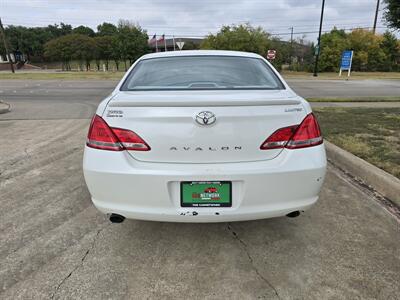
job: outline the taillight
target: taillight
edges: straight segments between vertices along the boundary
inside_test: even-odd
[[[142,138],[132,131],[124,129],[116,128],[111,128],[114,134],[115,134],[125,150],[142,151],[148,151],[151,149],[150,148],[147,144]]]
[[[295,149],[309,147],[318,145],[323,142],[319,125],[314,115],[311,113],[304,118],[300,125],[296,125],[282,128],[276,131],[261,145],[260,149],[265,150],[281,148]]]
[[[147,144],[142,138],[132,131],[124,129],[117,128],[113,128],[109,127],[107,123],[99,116],[95,115],[92,120],[89,130],[87,140],[87,146],[93,148],[105,150],[116,151],[130,150],[137,151],[148,151],[151,149]]]
[[[95,115],[92,120],[89,130],[87,140],[87,146],[98,149],[116,151],[120,151],[124,150],[118,139],[112,131],[106,122],[99,116]]]
[[[285,147],[288,142],[295,132],[298,126],[294,124],[294,126],[285,127],[277,130],[260,146],[261,150],[274,149],[281,148]]]
[[[312,113],[306,116],[306,117],[299,126],[295,133],[288,143],[287,142],[286,148],[293,149],[315,146],[321,144],[322,144],[323,140],[318,122],[314,115]]]

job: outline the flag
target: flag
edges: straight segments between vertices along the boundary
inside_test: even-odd
[[[158,42],[164,42],[165,40],[165,35],[164,33],[159,40],[156,41]]]
[[[159,43],[164,43],[164,51],[168,51],[167,50],[165,35],[164,33],[159,40],[156,41]]]
[[[153,36],[149,41],[149,43],[150,45],[156,42],[157,38],[155,33]]]

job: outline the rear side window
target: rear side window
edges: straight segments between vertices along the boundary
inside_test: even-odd
[[[283,85],[279,79],[272,70],[262,59],[245,57],[227,56],[181,56],[177,57],[171,57],[147,59],[141,61],[136,65],[127,78],[121,88],[122,91],[139,90],[177,90],[200,89],[284,89]]]

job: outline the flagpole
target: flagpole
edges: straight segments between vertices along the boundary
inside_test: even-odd
[[[164,33],[164,48],[165,52],[167,52],[167,48],[165,35]]]

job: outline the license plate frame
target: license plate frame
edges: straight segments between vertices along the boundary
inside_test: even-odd
[[[181,207],[194,207],[198,208],[203,207],[213,208],[226,207],[232,207],[232,181],[225,181],[213,180],[211,181],[184,181],[180,182],[180,201]],[[200,194],[199,198],[192,198],[197,195],[199,190],[203,190],[203,194]],[[205,197],[200,197],[204,194]],[[196,199],[200,199],[197,202]],[[216,199],[219,197],[221,199]]]

